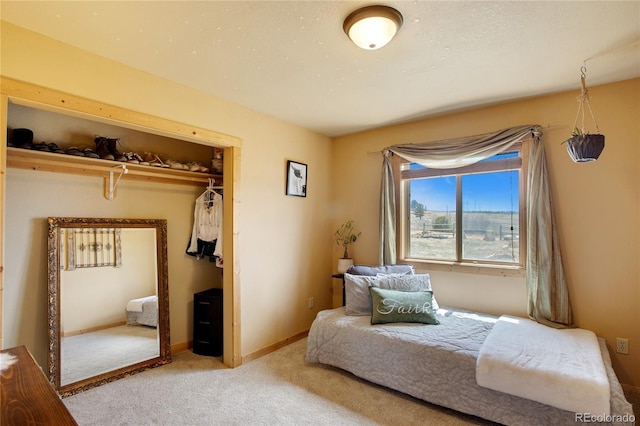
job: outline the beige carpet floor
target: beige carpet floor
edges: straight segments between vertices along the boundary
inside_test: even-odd
[[[159,340],[157,330],[151,327],[136,325],[123,325],[68,337],[61,338],[61,381],[63,385],[75,382],[79,380],[159,356]]]
[[[305,363],[306,339],[302,339],[272,353],[234,369],[226,368],[218,358],[199,356],[187,351],[175,355],[172,363],[74,395],[63,400],[80,425],[487,425],[491,423],[426,403],[389,389],[371,384],[348,373],[330,367]]]

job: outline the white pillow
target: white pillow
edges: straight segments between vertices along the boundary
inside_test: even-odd
[[[347,315],[359,315],[363,316],[372,314],[372,301],[369,287],[377,287],[385,289],[409,291],[432,291],[429,274],[401,275],[394,274],[373,276],[353,275],[345,272],[345,310]],[[435,310],[440,309],[434,296],[433,301],[433,307]]]
[[[344,277],[345,281],[345,310],[347,315],[371,315],[371,307],[372,301],[369,289],[370,286],[378,287],[377,283],[382,277],[375,276],[355,275],[345,273]]]
[[[430,280],[430,276],[427,272],[426,274],[402,275],[389,275],[381,278],[378,287],[385,289],[407,291],[415,292],[416,291],[432,291]],[[434,310],[440,309],[434,295],[432,304]]]

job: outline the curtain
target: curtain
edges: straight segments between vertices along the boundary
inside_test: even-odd
[[[386,149],[383,153],[383,162],[382,181],[381,186],[382,190],[381,199],[380,224],[380,264],[385,265],[396,264],[396,214],[395,191],[392,166],[389,157],[390,153]]]
[[[527,186],[528,190],[527,203],[528,208],[527,225],[527,241],[526,276],[528,303],[528,313],[529,317],[543,324],[558,328],[569,327],[573,326],[573,319],[569,296],[562,265],[562,261],[553,212],[544,152],[544,145],[537,135],[530,150]]]
[[[395,154],[411,162],[438,169],[455,168],[470,165],[505,151],[525,137],[532,135],[534,139],[531,148],[528,175],[527,203],[529,210],[527,225],[528,236],[526,265],[527,273],[526,277],[528,300],[528,316],[541,323],[560,328],[573,326],[573,321],[551,206],[551,196],[548,186],[543,144],[540,138],[542,128],[536,124],[505,129],[487,134],[422,143],[394,145],[383,150],[383,168],[382,173],[380,219],[380,249],[379,258],[381,264],[392,264],[396,262],[396,212],[394,176],[390,156]]]

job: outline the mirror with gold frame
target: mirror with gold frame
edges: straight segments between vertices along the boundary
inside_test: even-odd
[[[61,396],[68,396],[147,369],[171,363],[169,316],[166,219],[73,218],[53,217],[48,219],[48,229],[49,379]]]

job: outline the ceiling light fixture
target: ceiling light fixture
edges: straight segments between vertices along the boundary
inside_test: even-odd
[[[375,5],[365,7],[352,12],[345,20],[343,26],[344,31],[353,42],[359,47],[366,50],[375,50],[384,46],[390,42],[403,24],[403,18],[400,12],[393,8],[387,6]]]

